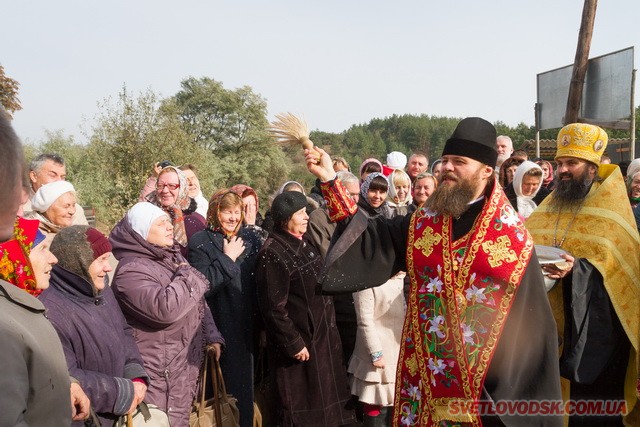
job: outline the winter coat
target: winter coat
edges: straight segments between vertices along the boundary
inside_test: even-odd
[[[103,425],[111,425],[119,416],[127,413],[135,397],[132,379],[139,378],[149,381],[141,358],[130,328],[126,322],[110,287],[106,286],[98,295],[94,297],[94,286],[81,277],[56,265],[52,270],[50,286],[38,297],[47,309],[47,315],[60,337],[70,375],[77,379],[86,394]],[[81,421],[73,424],[83,425]]]
[[[45,316],[45,309],[40,301],[23,290],[3,280],[0,280],[0,342],[2,346],[0,353],[0,364],[2,371],[0,378],[0,389],[2,393],[0,400],[0,426],[69,426],[71,422],[70,379],[60,341],[54,329]]]
[[[266,325],[271,372],[281,412],[280,426],[336,426],[355,421],[353,412],[344,408],[351,397],[348,390],[346,373],[342,360],[340,341],[336,327],[334,311],[331,298],[316,293],[317,278],[323,262],[316,248],[307,242],[277,229],[265,243],[258,256],[256,271],[256,279],[258,287],[258,303]],[[304,362],[297,361],[294,356],[306,347],[311,358]]]
[[[358,324],[356,343],[354,351],[350,361],[348,371],[352,374],[351,381],[351,393],[358,397],[360,401],[371,404],[385,406],[393,405],[394,401],[396,371],[406,307],[403,289],[404,285],[404,273],[396,277],[392,278],[382,285],[357,292],[353,294]],[[376,368],[372,363],[372,353],[381,351],[385,364],[385,368]]]
[[[253,418],[253,376],[254,342],[254,325],[258,317],[254,273],[257,254],[262,244],[262,238],[256,228],[243,226],[238,235],[244,241],[245,251],[233,262],[223,251],[224,235],[220,232],[207,229],[195,234],[189,241],[189,260],[192,266],[205,275],[210,283],[210,291],[205,295],[216,324],[225,338],[225,350],[222,355],[220,361],[227,391],[238,399],[241,426],[252,426]]]
[[[352,354],[355,345],[357,326],[357,322],[352,293],[344,293],[332,296],[335,311],[336,323],[340,336],[342,347],[344,363],[346,367]],[[333,235],[336,229],[337,224],[330,221],[326,208],[319,208],[312,212],[309,216],[307,231],[304,236],[313,243],[316,248],[318,248],[323,259],[325,259],[332,241]]]
[[[203,295],[208,289],[209,283],[204,276],[188,264],[176,244],[171,249],[152,245],[132,229],[126,218],[116,225],[110,235],[114,255],[119,261],[112,288],[128,324],[133,328],[133,333],[151,383],[146,395],[148,403],[153,403],[168,413],[172,427],[187,426],[189,414],[196,392],[198,375],[204,356],[204,349],[207,344],[225,342],[216,327]]]

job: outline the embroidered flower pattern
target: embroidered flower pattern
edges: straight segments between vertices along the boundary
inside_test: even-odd
[[[466,325],[465,323],[461,323],[461,327],[463,339],[464,342],[470,344],[475,344],[473,336],[474,335],[474,331],[472,330],[470,326]]]
[[[435,278],[430,278],[427,287],[428,292],[433,294],[434,293],[441,293],[442,291],[443,282],[441,281],[439,277],[433,277]]]
[[[444,330],[444,317],[442,316],[436,316],[436,317],[429,320],[429,322],[431,325],[428,331],[429,332],[434,332],[439,338],[443,338],[445,337]]]
[[[443,360],[439,359],[429,358],[428,365],[428,367],[433,373],[435,375],[439,374],[444,375],[446,366]]]
[[[467,360],[467,368],[473,369],[480,363],[480,354],[494,328],[493,320],[502,300],[502,293],[495,294],[507,283],[495,282],[490,267],[468,270],[468,265],[476,262],[467,258],[466,246],[457,244],[451,254],[452,265],[443,265],[443,258],[433,257],[439,261],[419,264],[419,270],[415,269],[413,297],[418,299],[412,316],[419,321],[411,326],[411,346],[404,347],[409,353],[404,361],[403,378],[400,400],[400,412],[397,422],[405,426],[414,426],[424,420],[422,412],[424,404],[422,398],[427,392],[418,381],[422,378],[432,390],[442,390],[450,388],[450,392],[455,394],[462,383],[457,358],[457,343],[462,343]],[[526,239],[528,235],[516,212],[510,206],[506,206],[496,213],[490,226],[497,230],[512,228],[509,232]],[[424,208],[415,223],[421,230],[443,220]],[[418,355],[422,358],[420,364],[426,372],[417,369]],[[464,283],[456,283],[459,277],[463,277]],[[453,303],[445,299],[456,297]],[[457,276],[466,272],[468,276]],[[410,349],[421,349],[420,353]],[[418,326],[421,333],[416,332]]]
[[[484,302],[487,298],[484,293],[486,288],[479,288],[474,285],[471,286],[471,287],[465,290],[467,300],[472,302],[473,303],[480,303]]]

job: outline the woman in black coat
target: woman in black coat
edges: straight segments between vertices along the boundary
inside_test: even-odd
[[[210,201],[207,220],[208,228],[193,235],[189,242],[188,257],[190,264],[206,276],[210,283],[210,289],[206,297],[216,324],[225,339],[225,350],[220,358],[221,367],[227,389],[237,399],[240,412],[240,425],[251,427],[253,422],[253,398],[254,326],[257,316],[256,296],[254,274],[256,257],[264,239],[260,228],[253,225],[243,225],[244,209],[242,198],[232,191],[224,190],[215,194]]]
[[[342,363],[340,338],[335,323],[335,316],[331,298],[320,295],[316,292],[317,280],[323,261],[316,248],[302,238],[307,228],[308,215],[305,210],[308,201],[302,193],[292,191],[280,194],[273,202],[271,211],[274,222],[274,230],[258,255],[256,274],[259,307],[264,318],[267,336],[270,372],[274,381],[281,426],[340,426],[355,421],[353,411],[345,408],[350,399],[345,368]]]

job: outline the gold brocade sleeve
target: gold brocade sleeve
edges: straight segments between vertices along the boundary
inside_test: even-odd
[[[347,218],[357,212],[357,205],[349,195],[345,188],[342,184],[340,180],[337,178],[333,180],[325,182],[321,182],[320,187],[327,205],[330,221],[336,222]]]

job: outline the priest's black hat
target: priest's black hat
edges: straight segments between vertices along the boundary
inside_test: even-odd
[[[442,155],[454,155],[468,157],[492,167],[496,166],[498,154],[496,148],[496,143],[497,133],[495,128],[490,122],[478,117],[469,117],[460,121],[450,138],[446,141]]]

